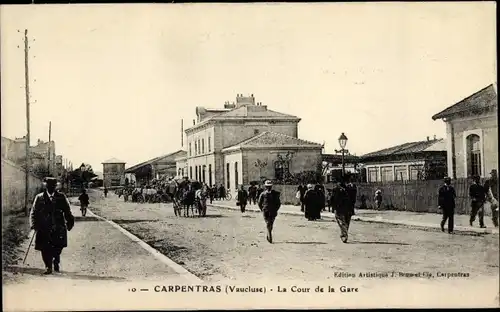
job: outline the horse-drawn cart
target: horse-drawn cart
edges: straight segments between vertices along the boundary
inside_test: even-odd
[[[190,217],[190,210],[193,217],[197,214],[199,217],[206,216],[206,200],[208,196],[208,190],[204,188],[200,182],[196,181],[188,181],[184,180],[180,182],[174,181],[175,185],[175,189],[173,198],[173,202],[174,212],[176,216]]]

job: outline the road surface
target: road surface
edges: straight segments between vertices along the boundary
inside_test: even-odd
[[[279,215],[275,223],[274,244],[269,244],[265,239],[265,225],[260,213],[243,214],[230,210],[209,208],[207,218],[175,217],[171,204],[148,204],[126,203],[112,193],[106,199],[94,199],[90,208],[94,213],[121,226],[209,285],[238,285],[248,290],[258,291],[264,286],[268,297],[253,293],[226,296],[205,294],[175,294],[176,301],[165,301],[167,297],[144,293],[141,298],[128,295],[123,286],[107,286],[107,295],[112,288],[114,304],[119,297],[129,300],[126,307],[130,309],[136,304],[142,308],[197,307],[263,308],[298,307],[334,308],[349,307],[498,307],[499,279],[498,235],[451,235],[437,231],[426,231],[400,226],[359,222],[352,223],[349,244],[341,243],[337,223],[330,221],[309,222],[299,216]],[[68,277],[61,287],[75,286],[78,281],[100,280],[99,285],[120,285],[128,281],[139,281],[153,292],[155,285],[182,283],[181,276],[106,222],[92,219],[78,221],[90,225],[79,233],[77,224],[69,237],[74,237],[63,256],[63,269]],[[41,259],[33,254],[29,262],[35,275],[41,272]],[[51,285],[47,278],[31,276],[27,281],[41,285]],[[18,282],[10,287],[12,293],[23,291],[23,285]],[[324,294],[314,292],[318,285],[326,290],[330,287],[336,291]],[[310,292],[295,293],[291,290],[306,290]],[[24,269],[25,275],[30,274],[28,269]],[[179,300],[186,295],[187,301]]]

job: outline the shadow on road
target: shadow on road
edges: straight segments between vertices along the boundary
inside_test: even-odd
[[[96,218],[98,217],[86,216],[87,217],[79,216],[75,216],[75,222],[92,222],[101,221],[103,220]]]
[[[226,218],[228,217],[223,215],[217,214],[219,215],[207,215],[204,217],[200,217],[203,218]]]
[[[396,245],[411,245],[407,243],[396,242],[392,242],[374,241],[352,241],[347,243],[354,244],[379,244]]]
[[[63,271],[60,273],[55,273],[49,276],[51,277],[64,278],[78,279],[93,280],[101,280],[122,281],[127,279],[121,277],[103,276],[89,275],[79,274],[75,272],[67,272]],[[7,266],[4,270],[8,272],[22,274],[34,275],[38,275],[43,276],[45,270],[40,268],[32,268],[16,266]]]
[[[306,244],[315,245],[326,244],[328,243],[322,242],[311,242],[303,241],[305,242],[291,241],[285,241],[281,242],[275,242],[275,244]]]
[[[118,224],[130,224],[134,223],[149,222],[158,222],[162,220],[142,220],[144,219],[131,220],[115,219],[112,221]]]

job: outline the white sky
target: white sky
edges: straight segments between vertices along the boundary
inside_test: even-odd
[[[493,82],[496,76],[495,2],[444,3],[256,4],[158,5],[58,5],[0,6],[2,135],[10,138],[23,136],[26,131],[25,115],[23,31],[26,27],[32,43],[29,57],[32,101],[37,100],[31,107],[31,141],[48,140],[48,123],[52,120],[52,137],[56,144],[56,151],[77,165],[83,162],[90,163],[96,171],[102,171],[101,161],[114,157],[127,161],[127,166],[180,149],[180,120],[184,117],[186,127],[192,124],[196,106],[221,107],[225,101],[234,101],[237,93],[252,94],[271,109],[300,116],[299,137],[321,143],[326,141],[326,153],[338,148],[337,137],[344,131],[349,139],[347,148],[358,155],[405,142],[424,139],[429,136],[445,137],[445,123],[431,120],[431,116]]]

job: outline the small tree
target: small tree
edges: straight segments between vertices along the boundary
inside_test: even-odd
[[[32,167],[32,173],[38,177],[43,178],[49,176],[49,172],[48,167],[42,164],[39,164]]]

